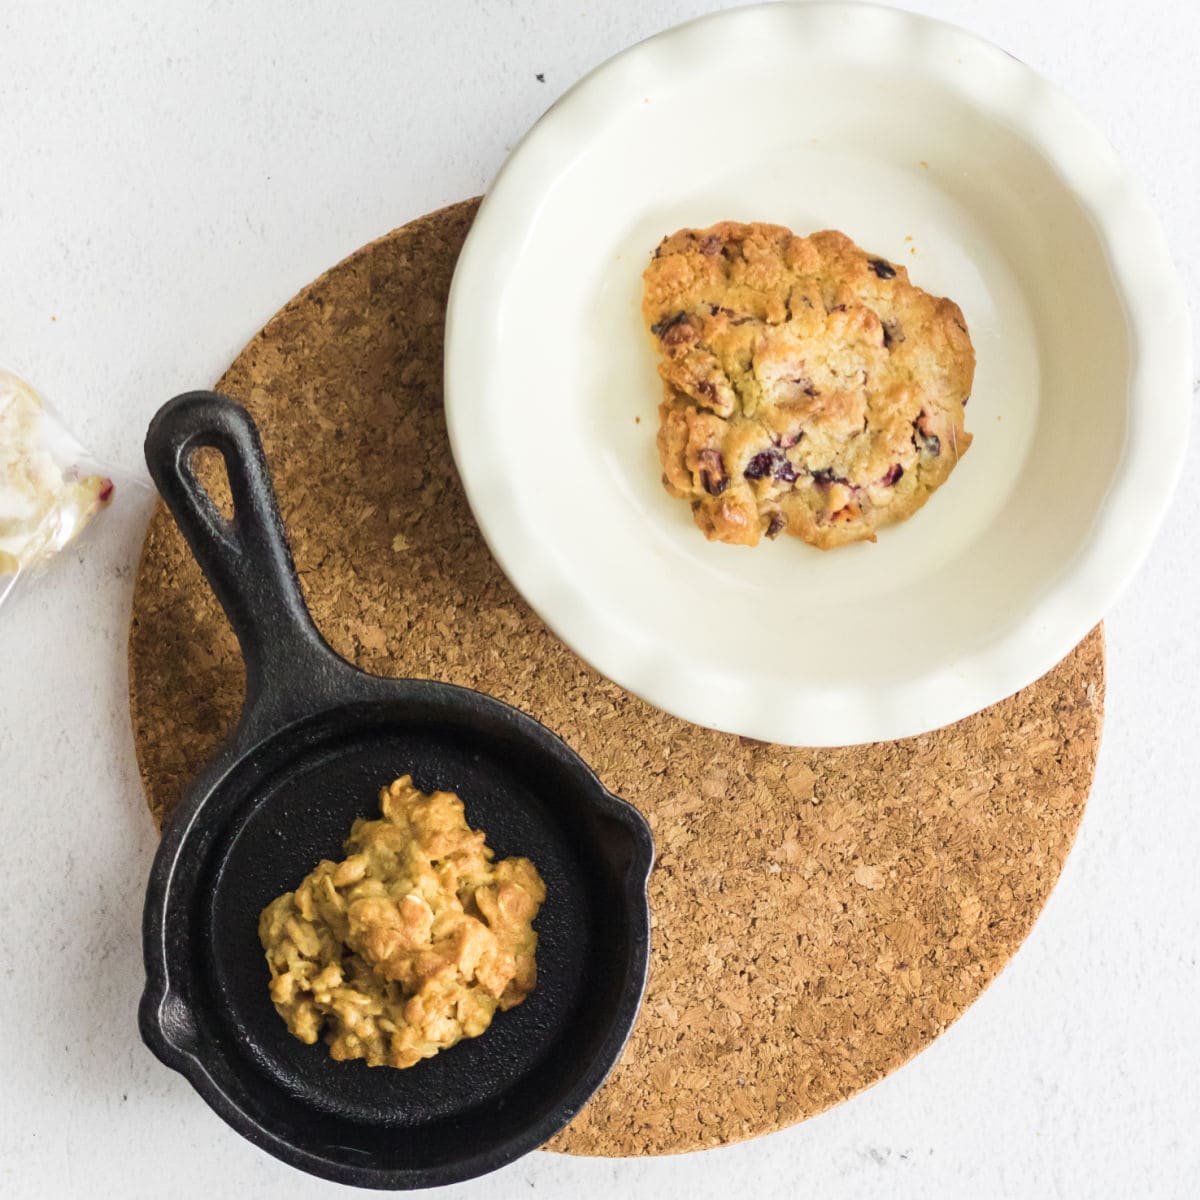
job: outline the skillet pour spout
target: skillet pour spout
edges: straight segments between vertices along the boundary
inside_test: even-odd
[[[636,809],[610,793],[575,751],[532,717],[483,693],[431,680],[385,678],[364,673],[337,655],[315,627],[301,593],[256,427],[244,408],[212,392],[191,392],[168,402],[150,423],[145,450],[150,473],[231,623],[246,663],[246,696],[239,723],[182,797],[165,826],[147,887],[143,931],[146,984],[139,1015],[143,1040],[164,1063],[183,1074],[225,1122],[270,1154],[312,1174],[357,1186],[397,1189],[437,1186],[484,1174],[537,1147],[569,1122],[603,1081],[625,1047],[644,991],[649,951],[647,880],[653,859],[652,832]],[[522,1004],[498,1016],[486,1032],[403,1071],[331,1060],[324,1045],[307,1046],[292,1038],[269,1000],[267,966],[257,935],[258,916],[269,900],[294,887],[322,858],[336,858],[355,818],[376,815],[378,790],[405,773],[423,790],[457,791],[473,827],[485,830],[498,856],[525,855],[534,861],[548,888],[538,920],[537,987]],[[229,480],[234,515],[225,518],[194,472],[193,455],[204,446],[220,451]]]

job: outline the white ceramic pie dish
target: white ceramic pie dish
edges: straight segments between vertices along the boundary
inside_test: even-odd
[[[475,516],[501,568],[549,626],[596,669],[652,703],[689,721],[769,741],[817,746],[917,735],[973,713],[1029,684],[1056,663],[1101,619],[1148,550],[1182,465],[1190,406],[1190,336],[1183,296],[1161,231],[1144,195],[1102,137],[1060,92],[1003,51],[944,23],[872,5],[776,4],[723,12],[665,32],[611,59],[568,92],[516,147],[484,202],[459,262],[449,301],[445,403],[453,453]],[[881,531],[878,541],[821,553],[789,537],[753,548],[706,543],[684,504],[663,492],[655,447],[660,386],[640,314],[641,270],[663,234],[724,219],[774,221],[800,233],[838,227],[870,251],[907,265],[914,284],[957,300],[969,322],[979,361],[966,423],[976,440],[945,486],[910,521]]]

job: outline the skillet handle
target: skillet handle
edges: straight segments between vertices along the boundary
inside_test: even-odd
[[[151,422],[144,444],[148,469],[236,633],[246,665],[246,696],[243,723],[260,709],[280,720],[310,708],[324,689],[320,686],[348,665],[331,650],[314,625],[302,596],[257,429],[246,409],[217,393],[197,391],[176,396],[162,407]],[[192,463],[193,452],[202,447],[217,448],[224,460],[233,501],[233,519],[226,519],[197,478]]]

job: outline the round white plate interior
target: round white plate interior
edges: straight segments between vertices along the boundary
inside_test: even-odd
[[[918,734],[968,715],[1031,683],[1069,651],[1103,615],[1148,548],[1182,463],[1190,400],[1190,342],[1182,293],[1155,217],[1107,144],[1064,96],[1006,53],[944,23],[859,4],[781,4],[729,11],[670,30],[609,60],[558,101],[514,151],[485,201],[461,256],[449,301],[445,396],[452,448],[473,512],[500,566],[550,628],[598,670],[659,707],[693,722],[769,741],[830,746]],[[906,265],[915,284],[959,303],[970,327],[979,362],[966,420],[975,442],[944,487],[910,521],[881,530],[878,541],[821,553],[789,537],[751,549],[705,542],[686,505],[663,492],[655,446],[660,385],[640,313],[641,271],[664,234],[725,219],[781,223],[800,233],[837,227],[870,251]]]

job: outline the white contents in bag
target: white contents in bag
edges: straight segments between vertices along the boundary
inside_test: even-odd
[[[110,501],[114,486],[109,476],[89,469],[85,450],[44,405],[35,391],[18,377],[0,367],[0,599],[6,593],[18,575],[47,561],[77,536],[98,510]]]

